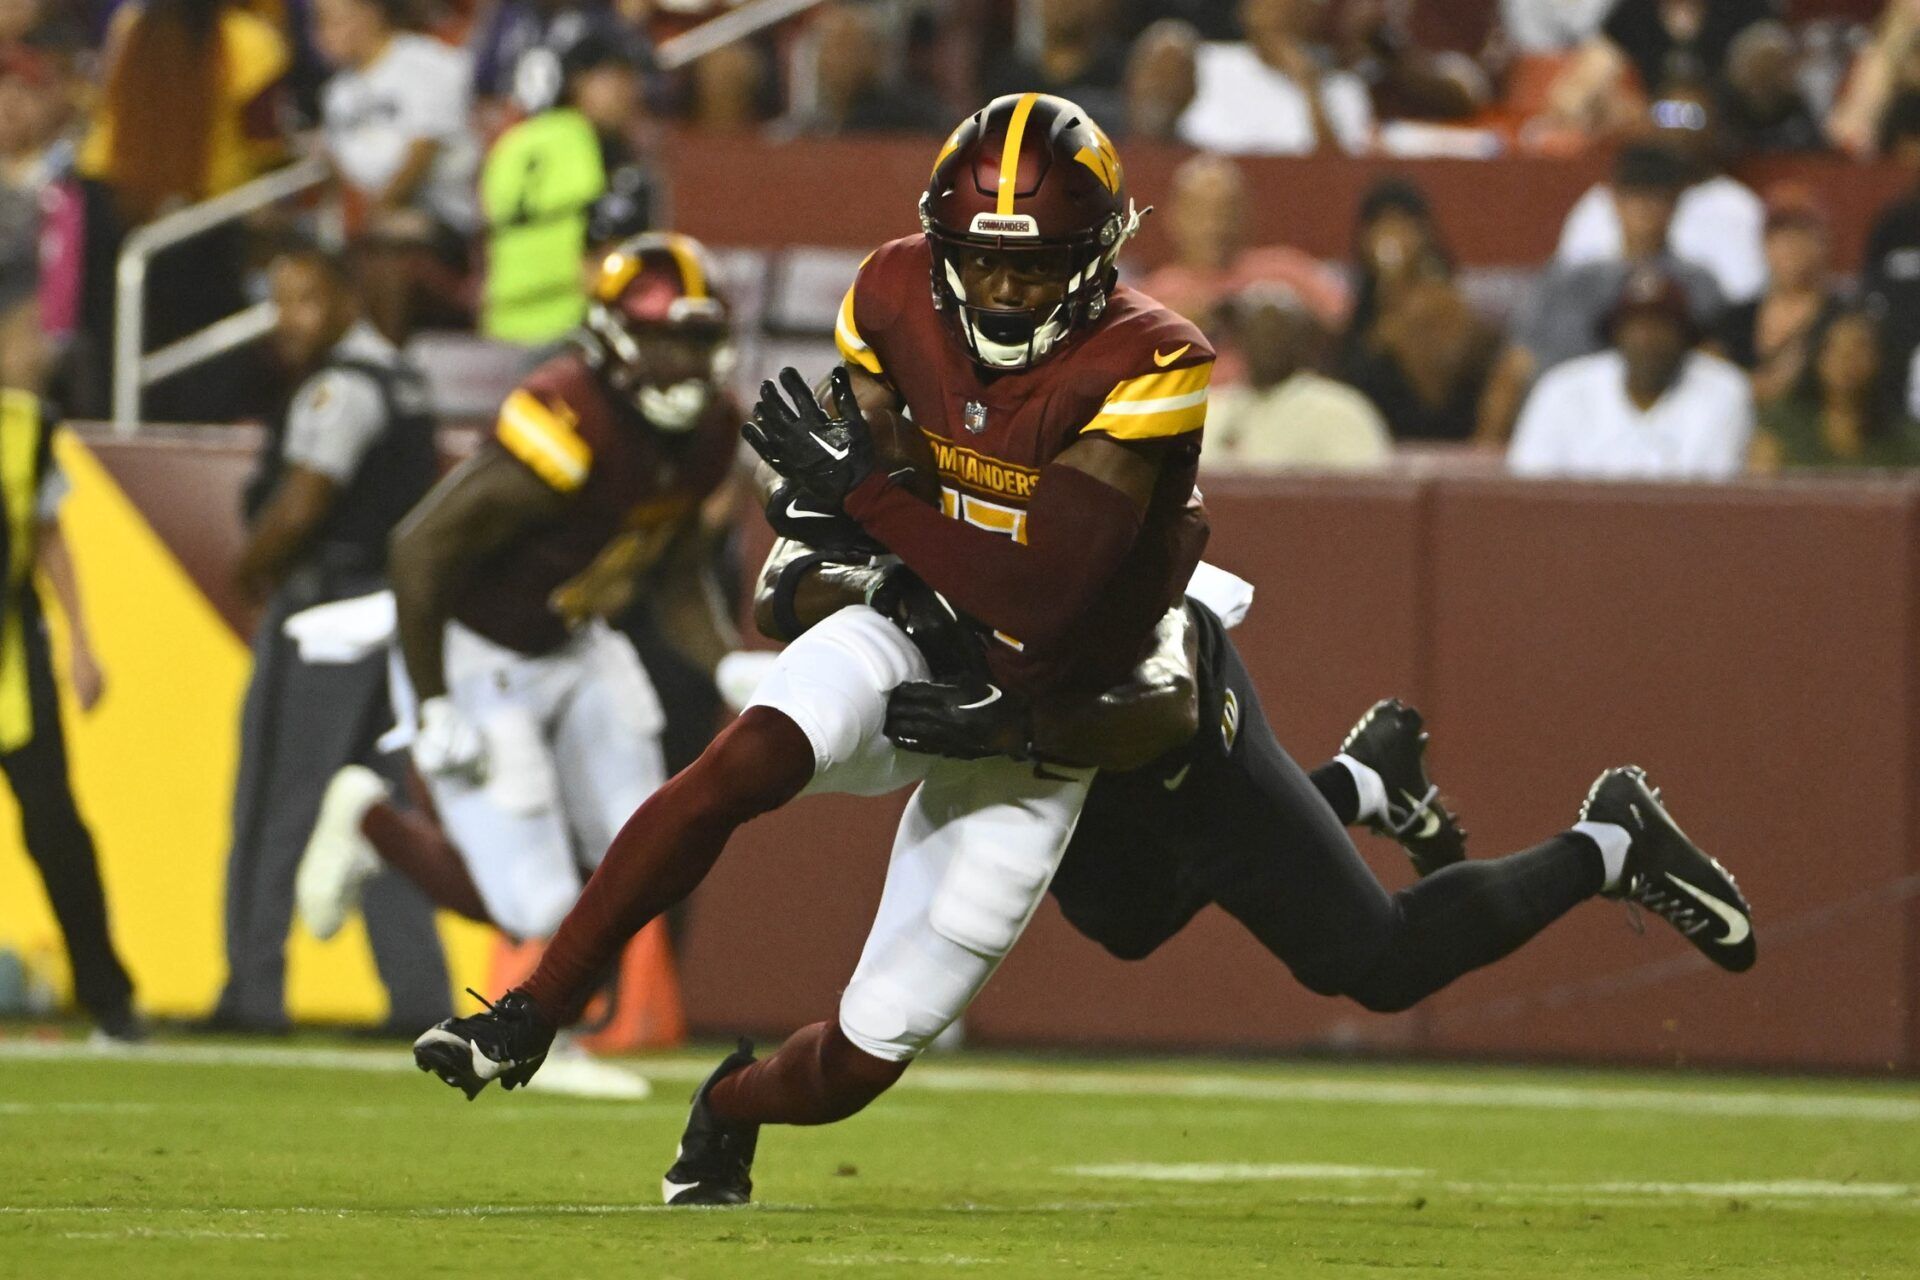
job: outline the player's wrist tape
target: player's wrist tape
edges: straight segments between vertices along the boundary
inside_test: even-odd
[[[795,601],[798,586],[805,575],[824,565],[848,566],[863,563],[859,557],[830,551],[815,551],[799,556],[782,566],[773,588],[770,603],[775,626],[783,638],[790,640],[802,634],[808,628],[797,616]]]

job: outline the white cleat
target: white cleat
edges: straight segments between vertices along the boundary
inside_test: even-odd
[[[324,794],[314,828],[302,856],[296,876],[295,891],[298,914],[308,930],[318,939],[328,940],[340,931],[350,913],[357,909],[365,883],[382,868],[382,861],[359,827],[371,806],[390,797],[386,783],[375,772],[360,765],[348,765],[335,773]]]
[[[645,1078],[631,1071],[595,1057],[569,1036],[562,1034],[554,1042],[538,1075],[528,1082],[527,1088],[540,1093],[612,1101],[641,1101],[651,1096],[651,1086]]]

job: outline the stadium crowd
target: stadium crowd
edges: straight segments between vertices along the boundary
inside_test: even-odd
[[[1821,193],[1790,184],[1756,192],[1729,171],[1762,152],[1825,152],[1920,169],[1920,2],[1913,0],[1503,0],[1454,5],[1401,0],[835,0],[689,58],[680,40],[729,6],[698,0],[91,0],[7,0],[0,8],[0,158],[12,298],[6,349],[78,417],[104,414],[115,257],[129,230],[307,153],[325,157],[333,181],[322,224],[349,246],[369,317],[396,342],[421,329],[466,329],[535,350],[579,322],[585,303],[578,254],[664,220],[663,180],[654,160],[661,128],[759,133],[771,140],[886,132],[937,134],[989,95],[1034,88],[1073,97],[1125,144],[1143,138],[1196,150],[1165,197],[1176,253],[1139,283],[1203,325],[1227,353],[1209,466],[1378,466],[1396,441],[1475,441],[1529,471],[1723,475],[1784,465],[1905,464],[1920,457],[1909,369],[1920,341],[1920,196],[1885,210],[1862,261],[1835,262]],[[1352,262],[1330,265],[1285,244],[1249,244],[1245,185],[1234,156],[1343,153],[1399,157],[1575,153],[1613,153],[1612,176],[1569,209],[1553,260],[1497,307],[1476,294],[1416,178],[1382,180],[1355,209]],[[259,296],[275,215],[205,234],[157,260],[148,284],[147,348],[187,336]],[[149,419],[218,421],[267,416],[280,388],[265,355],[244,350],[146,393]],[[1605,445],[1596,429],[1571,453],[1546,449],[1534,428],[1569,393],[1692,435],[1710,418],[1717,441],[1668,440],[1643,457]]]

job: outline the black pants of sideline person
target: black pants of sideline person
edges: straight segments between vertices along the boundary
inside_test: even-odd
[[[293,916],[295,875],[326,786],[335,772],[348,763],[363,763],[386,776],[396,795],[404,794],[396,758],[376,754],[375,741],[391,720],[385,653],[352,664],[317,665],[304,662],[281,628],[288,615],[315,604],[379,589],[384,583],[371,577],[321,591],[300,584],[284,589],[270,601],[253,639],[254,670],[243,708],[226,897],[226,936],[229,977],[211,1021],[218,1027],[272,1031],[285,1027],[285,944]],[[415,1028],[432,1024],[452,1014],[449,978],[429,902],[407,881],[388,871],[368,884],[361,906],[376,966],[389,997],[388,1024]]]
[[[93,840],[79,813],[72,787],[44,621],[30,597],[23,620],[25,656],[34,734],[23,747],[0,756],[0,765],[19,805],[23,843],[37,867],[69,954],[76,1000],[98,1021],[109,1024],[125,1017],[131,1006],[133,984],[114,949]]]

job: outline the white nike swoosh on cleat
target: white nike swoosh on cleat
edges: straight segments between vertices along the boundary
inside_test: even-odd
[[[797,501],[790,501],[786,510],[788,516],[794,518],[832,518],[832,513],[809,510],[800,507]]]
[[[1728,926],[1726,935],[1716,940],[1720,946],[1734,946],[1746,940],[1750,933],[1750,923],[1744,913],[1702,890],[1671,872],[1667,872],[1666,877],[1679,888],[1698,901]]]
[[[961,705],[955,709],[962,710],[970,710],[983,708],[992,704],[1000,699],[1002,692],[998,687],[990,685],[988,695],[984,698],[976,702]]]
[[[663,1177],[662,1184],[663,1203],[671,1205],[675,1197],[698,1186],[698,1183],[688,1184],[679,1184]]]
[[[467,1042],[470,1052],[475,1073],[482,1080],[494,1080],[505,1070],[514,1066],[512,1062],[496,1062],[485,1055],[476,1042]]]
[[[827,453],[836,460],[844,460],[849,456],[850,448],[837,448],[824,440],[818,435],[814,433],[809,433],[811,438]]]
[[[1425,807],[1423,826],[1409,838],[1428,840],[1438,833],[1442,824],[1439,814],[1430,807]],[[1423,811],[1424,802],[1402,790],[1401,794],[1414,813]]]
[[[1170,792],[1178,790],[1185,780],[1191,767],[1191,761],[1173,775],[1163,780],[1163,786]]]

